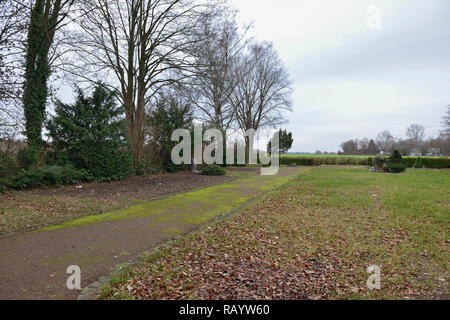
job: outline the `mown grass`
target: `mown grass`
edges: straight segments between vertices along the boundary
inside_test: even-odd
[[[105,299],[165,299],[265,298],[362,299],[391,299],[448,298],[450,293],[448,285],[449,277],[448,262],[450,258],[449,251],[450,191],[450,170],[411,170],[399,175],[369,173],[365,167],[317,167],[307,171],[285,185],[226,220],[211,225],[203,230],[165,246],[145,256],[145,263],[113,279],[112,283],[102,289],[101,296]],[[380,266],[382,273],[382,290],[370,291],[365,284],[369,276],[367,269],[371,264]],[[251,284],[235,280],[249,278],[257,274],[259,278]],[[290,286],[289,293],[282,287],[284,282],[298,283]],[[232,277],[224,278],[224,267],[227,273]],[[262,273],[255,272],[259,268],[265,268]]]

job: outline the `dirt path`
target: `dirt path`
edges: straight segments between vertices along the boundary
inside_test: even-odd
[[[114,212],[81,218],[58,226],[4,237],[0,237],[0,299],[74,299],[79,295],[79,291],[71,291],[66,288],[66,281],[68,276],[65,272],[68,266],[76,265],[81,268],[82,287],[84,287],[98,280],[100,276],[109,274],[117,265],[133,261],[136,257],[175,236],[187,233],[218,216],[230,212],[256,196],[279,186],[300,172],[300,168],[282,168],[278,175],[266,177],[257,175],[245,177],[224,184],[186,193],[175,195],[162,200],[152,201]]]

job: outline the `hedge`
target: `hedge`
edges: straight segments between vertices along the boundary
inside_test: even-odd
[[[281,158],[280,160],[280,164],[285,165],[292,165],[311,166],[318,165],[317,161],[316,160],[318,159],[306,158],[293,158],[289,157],[291,158]]]
[[[430,169],[439,169],[450,168],[450,157],[404,157],[403,156],[402,161],[404,165],[409,168],[414,168],[414,166],[418,160],[422,163],[423,167]],[[368,159],[368,163],[371,164],[373,159],[374,158],[370,157]]]
[[[307,166],[330,165],[368,165],[368,158],[343,157],[316,157],[312,158],[300,157],[297,158],[293,157],[285,157],[287,158],[282,157],[279,162],[283,165],[294,165]]]
[[[366,157],[368,158],[360,157],[316,157],[312,158],[302,157],[282,157],[280,160],[280,164],[285,165],[313,166],[324,165],[355,165],[372,166],[372,162],[375,157]],[[433,169],[437,169],[450,168],[450,157],[420,157],[421,164],[426,168]],[[417,157],[403,157],[403,164],[409,168],[413,168],[416,162],[419,158]]]
[[[224,168],[216,165],[209,165],[205,167],[204,167],[202,171],[201,170],[201,175],[210,176],[222,176],[226,174],[226,172]]]
[[[15,190],[40,187],[60,185],[67,185],[74,184],[86,181],[92,181],[94,180],[86,170],[79,170],[69,167],[52,166],[50,167],[41,167],[24,170],[8,179],[4,179],[3,184],[0,180],[0,189],[6,190],[6,188]]]

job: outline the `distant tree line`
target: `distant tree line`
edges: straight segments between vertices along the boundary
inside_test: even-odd
[[[342,143],[340,154],[353,155],[375,155],[379,153],[390,154],[397,149],[403,156],[436,155],[450,156],[450,125],[449,121],[450,115],[450,106],[447,106],[446,115],[443,120],[443,129],[437,137],[427,139],[425,135],[425,128],[417,124],[413,124],[407,128],[405,132],[406,138],[404,139],[394,137],[390,131],[386,130],[379,133],[376,139],[351,139]]]

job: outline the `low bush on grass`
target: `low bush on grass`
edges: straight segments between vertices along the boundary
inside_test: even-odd
[[[385,172],[396,173],[401,173],[405,171],[406,171],[406,166],[402,161],[402,157],[399,151],[394,151],[392,155],[393,156],[387,157],[381,156],[377,156],[371,160],[375,172],[381,173]]]
[[[402,158],[401,153],[397,150],[393,152],[393,154],[388,159],[386,163],[386,170],[387,172],[396,173],[401,173],[406,171],[406,165],[402,162]]]
[[[202,171],[201,172],[202,175],[209,176],[222,176],[226,174],[226,172],[224,168],[216,165],[209,165],[205,167],[204,167]]]
[[[401,173],[406,171],[406,167],[404,164],[400,163],[392,163],[388,162],[386,165],[386,171],[392,173]]]
[[[18,174],[11,177],[8,181],[4,182],[4,188],[8,187],[10,189],[22,189],[39,187],[59,185],[75,184],[84,181],[92,181],[93,179],[86,170],[78,170],[71,167],[52,166],[50,167],[41,167],[24,170]]]

